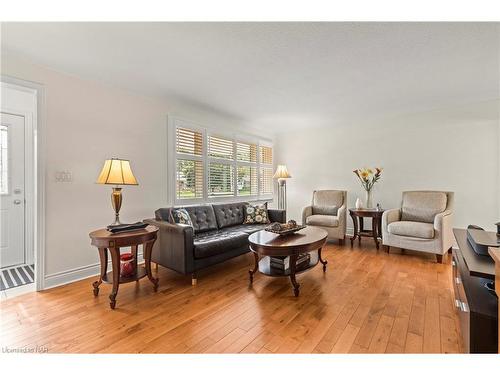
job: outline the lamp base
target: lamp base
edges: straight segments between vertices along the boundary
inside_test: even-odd
[[[118,187],[114,187],[112,188],[113,190],[111,196],[111,200],[113,208],[115,212],[115,219],[113,223],[110,225],[118,225],[122,224],[120,221],[119,216],[119,212],[121,207],[122,201],[122,196],[121,192],[122,188]]]

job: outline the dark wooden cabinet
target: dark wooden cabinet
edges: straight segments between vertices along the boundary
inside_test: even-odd
[[[467,241],[465,230],[454,229],[459,249],[453,249],[452,273],[456,307],[459,315],[461,332],[464,350],[469,353],[498,353],[498,299],[495,293],[490,291],[485,287],[486,283],[494,280],[494,266],[490,268],[490,260],[492,265],[494,260],[475,254]],[[471,257],[480,257],[479,262]]]

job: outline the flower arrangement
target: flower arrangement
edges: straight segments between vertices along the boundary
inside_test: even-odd
[[[372,169],[368,168],[355,169],[354,172],[360,181],[367,194],[366,199],[367,197],[367,208],[372,208],[371,196],[371,192],[374,184],[380,180],[383,169],[378,167],[376,167],[374,172]]]

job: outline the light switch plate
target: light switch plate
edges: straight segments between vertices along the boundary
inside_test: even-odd
[[[72,182],[72,176],[71,172],[67,171],[57,171],[55,174],[55,178],[56,182]]]

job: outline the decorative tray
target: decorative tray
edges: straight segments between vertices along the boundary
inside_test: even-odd
[[[280,235],[288,235],[296,232],[302,229],[306,228],[306,226],[304,225],[299,225],[294,221],[290,220],[287,224],[274,223],[269,226],[265,228],[266,231]]]

